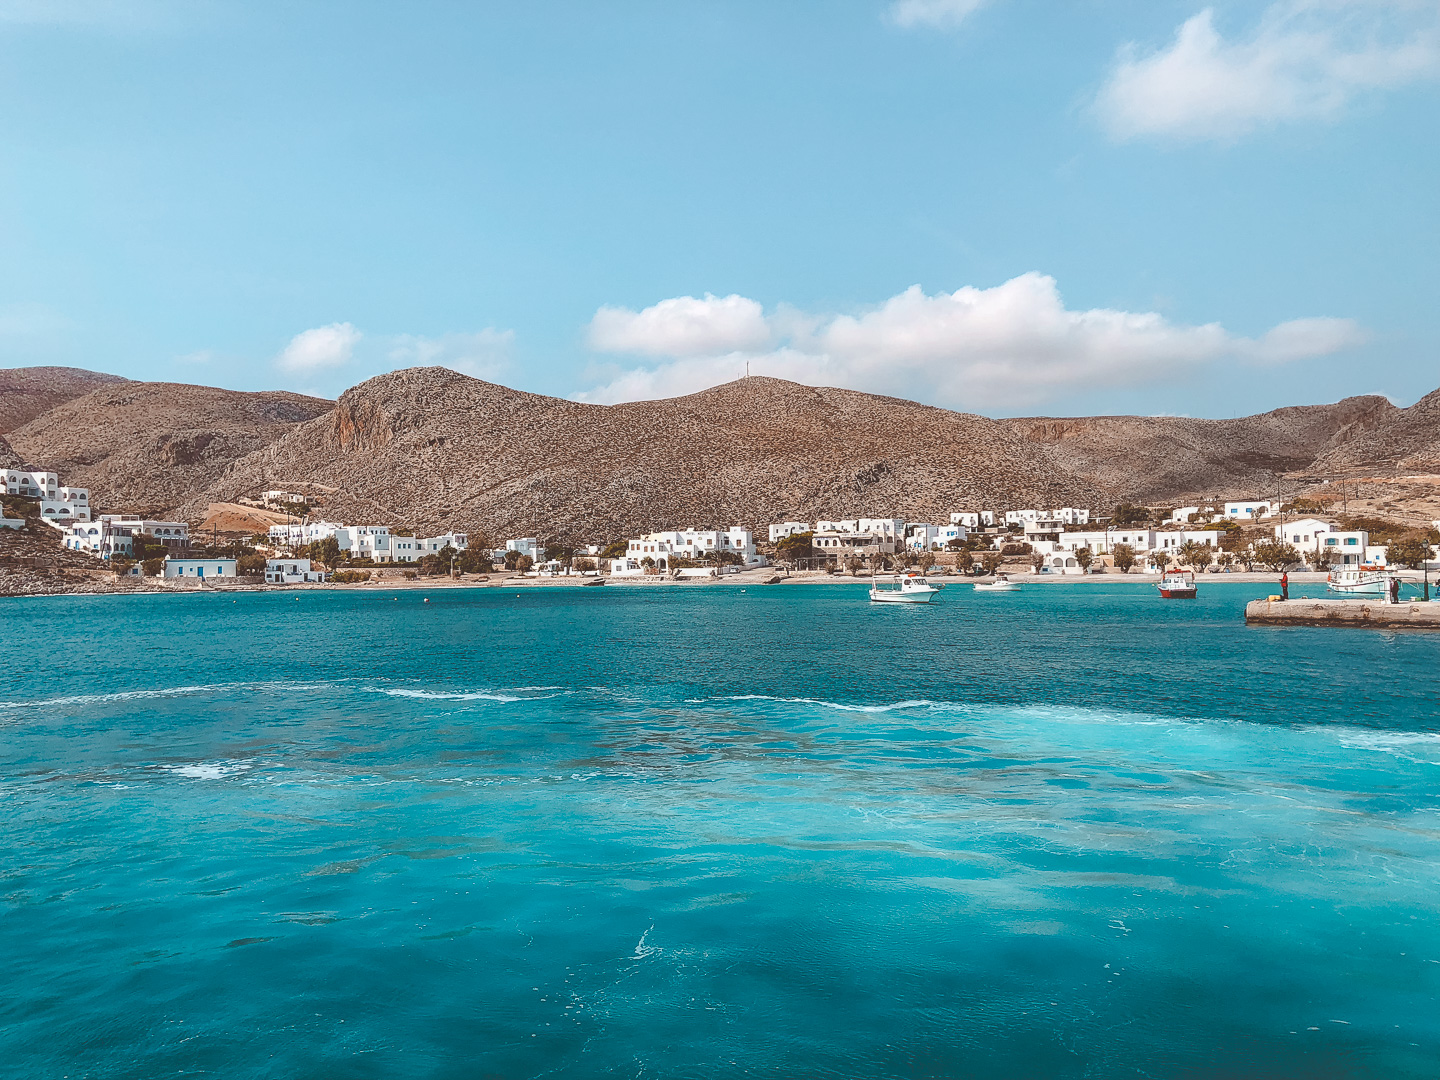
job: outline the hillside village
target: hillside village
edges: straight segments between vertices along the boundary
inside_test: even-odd
[[[498,573],[533,579],[711,579],[767,567],[793,574],[869,576],[915,566],[932,574],[992,575],[1003,570],[1057,576],[1163,571],[1171,566],[1216,574],[1239,570],[1324,571],[1333,567],[1422,567],[1434,560],[1440,531],[1400,527],[1380,519],[1345,519],[1327,514],[1331,500],[1238,500],[1166,508],[1120,503],[1105,513],[1083,507],[954,510],[945,522],[910,522],[898,517],[796,520],[768,524],[759,538],[749,525],[657,531],[572,545],[534,536],[496,540],[456,530],[425,536],[395,524],[329,522],[306,494],[274,489],[243,499],[246,505],[287,519],[258,534],[196,534],[186,522],[126,513],[95,513],[89,490],[65,485],[55,472],[12,468],[4,470],[4,529],[41,534],[71,557],[73,569],[99,570],[130,582],[153,580],[191,586],[342,584],[426,578],[483,579]]]

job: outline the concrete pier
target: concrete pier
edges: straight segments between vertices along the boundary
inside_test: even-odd
[[[1245,615],[1247,624],[1306,626],[1348,626],[1393,629],[1397,628],[1440,629],[1440,602],[1406,601],[1391,605],[1380,598],[1362,599],[1258,599],[1247,603]]]

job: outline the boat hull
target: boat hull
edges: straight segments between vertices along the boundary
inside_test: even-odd
[[[1175,587],[1177,588],[1164,588],[1160,589],[1160,596],[1165,599],[1196,599],[1198,591],[1196,587],[1192,586],[1187,588]]]
[[[1388,581],[1380,581],[1349,584],[1343,584],[1327,583],[1327,591],[1342,596],[1368,597],[1383,598],[1387,593]]]
[[[935,594],[915,592],[906,593],[894,592],[872,592],[869,599],[873,602],[900,603],[929,603]]]
[[[1015,583],[989,584],[977,583],[974,587],[975,591],[988,592],[1001,592],[1018,591],[1021,587]]]

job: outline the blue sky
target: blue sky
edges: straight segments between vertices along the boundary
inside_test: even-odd
[[[380,370],[438,362],[526,390],[603,401],[685,392],[751,371],[882,392],[994,414],[1136,412],[1226,416],[1374,391],[1406,404],[1440,384],[1440,0],[1292,0],[1204,5],[1156,0],[834,0],[812,3],[263,4],[0,0],[0,366],[66,363],[141,378],[334,394]]]

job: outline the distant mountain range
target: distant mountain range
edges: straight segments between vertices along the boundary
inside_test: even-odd
[[[325,494],[325,515],[338,519],[578,540],[610,539],[645,529],[885,514],[930,521],[964,508],[1075,505],[1105,508],[1120,500],[1180,503],[1191,497],[1240,497],[1294,490],[1317,477],[1440,466],[1440,391],[1405,410],[1373,395],[1229,420],[1123,416],[997,420],[870,394],[751,377],[681,398],[602,407],[525,393],[438,368],[408,369],[373,378],[331,401],[282,392],[246,393],[179,384],[140,383],[67,368],[0,369],[0,452],[61,473],[64,483],[90,487],[97,507],[162,512],[198,521],[209,505],[276,487]]]

